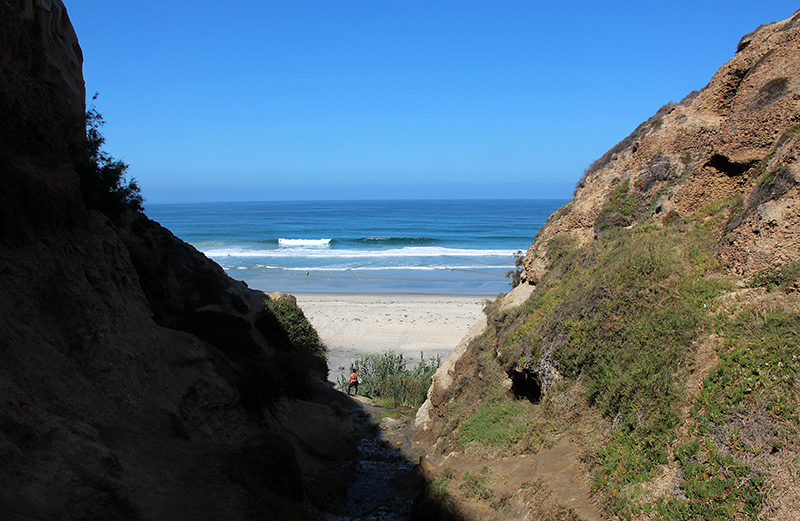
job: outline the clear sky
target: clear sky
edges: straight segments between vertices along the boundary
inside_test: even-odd
[[[96,106],[105,118],[106,151],[127,162],[148,203],[226,200],[389,198],[569,198],[586,167],[664,105],[706,85],[718,68],[734,55],[739,38],[762,24],[789,18],[799,6],[793,1],[616,1],[612,2],[335,0],[305,1],[64,0],[83,50],[87,96],[100,92]]]

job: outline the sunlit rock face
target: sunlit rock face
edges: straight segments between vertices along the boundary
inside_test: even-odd
[[[666,215],[684,216],[712,202],[739,195],[745,200],[742,212],[732,220],[719,256],[734,271],[744,275],[800,257],[800,246],[794,238],[800,231],[797,185],[799,179],[797,125],[800,121],[800,16],[796,13],[792,18],[760,27],[740,40],[733,58],[721,67],[705,88],[689,95],[679,103],[669,103],[589,167],[578,185],[570,203],[554,214],[540,232],[525,257],[523,280],[534,285],[547,269],[551,241],[560,235],[566,235],[578,245],[586,244],[609,229],[648,220],[658,226]],[[612,192],[626,183],[626,194],[639,198],[646,208],[632,215],[616,215],[606,210]],[[773,173],[775,181],[764,176]]]

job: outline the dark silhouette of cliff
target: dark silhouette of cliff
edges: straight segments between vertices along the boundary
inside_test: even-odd
[[[341,508],[349,481],[346,459],[366,429],[353,420],[349,403],[327,387],[324,348],[291,297],[281,294],[270,297],[228,277],[219,266],[151,220],[124,196],[110,205],[97,203],[104,195],[87,190],[86,170],[108,166],[97,153],[79,153],[98,141],[87,133],[81,49],[61,0],[1,0],[0,9],[0,519],[185,519],[306,518]],[[105,188],[113,192],[123,168]]]

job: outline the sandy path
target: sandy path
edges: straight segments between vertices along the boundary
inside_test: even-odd
[[[485,296],[451,295],[294,293],[298,303],[329,349],[328,355],[331,381],[335,381],[340,372],[339,367],[349,368],[350,362],[363,354],[390,351],[400,352],[410,360],[418,360],[422,351],[426,358],[438,355],[444,360],[453,350],[472,325],[481,319]]]

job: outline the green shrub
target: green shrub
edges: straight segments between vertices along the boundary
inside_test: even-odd
[[[100,132],[100,128],[105,122],[92,103],[85,115],[85,123],[86,133],[85,138],[72,153],[73,164],[81,182],[82,197],[87,208],[101,211],[114,222],[128,209],[141,212],[144,200],[141,195],[139,186],[134,178],[126,182],[125,174],[129,166],[121,161],[116,160],[102,149],[105,139]],[[92,99],[96,101],[96,93]]]
[[[353,362],[350,369],[359,375],[359,393],[365,396],[384,400],[387,404],[402,405],[417,407],[424,402],[434,374],[441,364],[441,360],[439,356],[431,360],[425,360],[422,353],[418,363],[411,369],[407,368],[408,362],[403,355],[391,351],[383,353],[363,355]],[[343,390],[347,389],[350,372],[346,374],[341,373],[338,379],[338,387]]]
[[[291,382],[302,383],[308,374],[315,373],[322,379],[326,379],[328,375],[328,370],[325,346],[320,341],[317,333],[295,301],[288,298],[266,299],[263,308],[255,322],[255,326],[266,338],[270,346],[276,348],[279,361]]]

